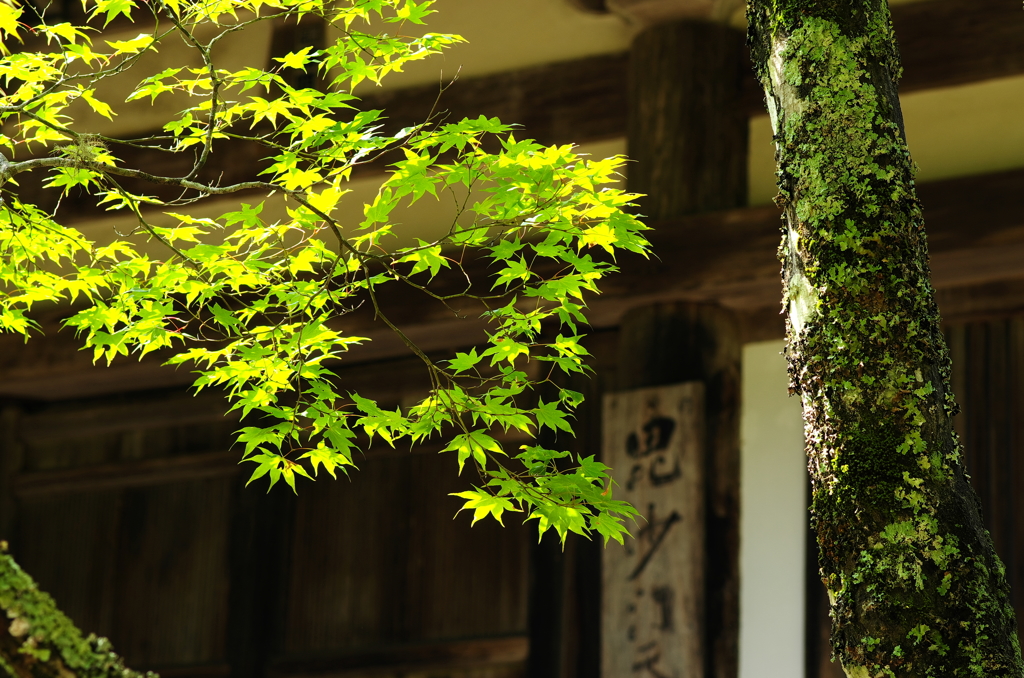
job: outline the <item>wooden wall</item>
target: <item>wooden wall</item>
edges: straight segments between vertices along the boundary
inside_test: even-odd
[[[108,636],[133,668],[159,670],[164,676],[356,676],[444,678],[514,678],[523,675],[528,651],[527,620],[531,542],[528,529],[508,520],[506,529],[484,522],[470,529],[468,513],[453,519],[462,501],[448,494],[465,489],[474,481],[469,470],[458,478],[454,458],[429,447],[415,452],[371,449],[350,477],[304,484],[295,498],[283,484],[268,494],[262,481],[244,489],[245,469],[229,449],[238,418],[225,415],[222,397],[176,389],[81,400],[7,401],[0,408],[0,537],[10,539],[13,554],[84,630]],[[349,371],[353,381],[393,407],[418,386],[414,364],[398,361]]]
[[[417,452],[372,450],[349,479],[304,484],[297,498],[285,489],[245,488],[236,453],[228,450],[238,420],[223,415],[223,402],[213,393],[196,398],[179,388],[81,400],[7,401],[0,404],[0,537],[9,537],[16,556],[83,628],[110,636],[135,667],[158,669],[167,676],[267,676],[271,678],[394,676],[445,678],[581,677],[598,675],[600,546],[572,539],[564,551],[550,539],[535,545],[531,527],[480,524],[470,530],[468,515],[451,520],[461,502],[449,495],[473,480],[454,476],[454,460],[428,447]],[[964,412],[955,420],[990,531],[1007,569],[1017,613],[1024,618],[1024,370],[1024,314],[949,324],[946,330],[954,361],[954,387]],[[348,370],[348,382],[393,406],[421,389],[415,364],[393,360]],[[842,672],[829,662],[827,604],[809,561],[808,676],[838,678]],[[618,389],[618,331],[603,331],[589,338],[598,373],[568,384],[599,404],[601,393]],[[589,406],[577,414],[577,439],[559,441],[577,454],[598,452],[601,417]]]
[[[238,421],[216,414],[223,408],[209,394],[194,400],[184,393],[159,393],[87,401],[7,405],[13,430],[2,453],[20,458],[11,481],[16,502],[11,539],[14,554],[83,628],[116,639],[118,649],[139,666],[190,665],[211,673],[225,673],[229,552],[225,532],[237,468],[222,456]]]

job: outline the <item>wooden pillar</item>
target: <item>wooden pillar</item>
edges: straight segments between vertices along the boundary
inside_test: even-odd
[[[609,7],[618,12],[634,12],[630,20],[647,26],[638,32],[631,51],[628,153],[635,162],[628,167],[627,188],[645,194],[639,210],[651,225],[689,214],[744,206],[747,192],[748,119],[742,101],[742,77],[747,66],[743,33],[716,22],[733,10],[730,0],[608,0]],[[738,667],[739,580],[739,394],[741,349],[739,325],[733,312],[713,305],[681,302],[636,309],[627,314],[620,326],[617,389],[622,390],[700,380],[705,385],[705,518],[704,677],[709,678],[736,678]]]
[[[628,153],[633,162],[626,170],[629,190],[647,194],[639,202],[641,211],[652,223],[699,212],[745,206],[747,191],[748,116],[742,102],[741,78],[748,67],[743,52],[744,35],[735,29],[708,22],[684,20],[663,23],[646,28],[635,37],[630,55],[630,103],[628,127]]]
[[[712,305],[673,303],[640,308],[628,313],[621,324],[617,388],[623,390],[701,380],[705,386],[705,456],[704,460],[705,526],[704,626],[705,647],[705,677],[710,678],[734,678],[737,674],[739,599],[738,561],[739,539],[739,408],[741,343],[738,323],[733,312]]]

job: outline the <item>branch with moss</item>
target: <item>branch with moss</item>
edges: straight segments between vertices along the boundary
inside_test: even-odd
[[[135,671],[126,667],[122,658],[114,652],[109,640],[92,634],[85,636],[64,613],[60,611],[52,597],[41,590],[30,576],[22,570],[9,553],[5,542],[0,542],[0,609],[6,616],[7,623],[0,625],[0,668],[13,678],[158,678],[156,673]]]

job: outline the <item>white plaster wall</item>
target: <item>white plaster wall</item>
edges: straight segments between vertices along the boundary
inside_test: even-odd
[[[787,379],[782,340],[749,344],[744,347],[742,362],[741,466],[740,639],[739,678],[804,678],[805,539],[807,524],[806,467],[803,446],[803,431],[799,400],[787,396]]]

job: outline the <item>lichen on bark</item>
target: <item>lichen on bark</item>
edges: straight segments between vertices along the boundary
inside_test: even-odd
[[[949,387],[950,366],[929,275],[925,233],[897,93],[900,64],[886,0],[749,0],[749,40],[757,74],[764,87],[775,136],[779,187],[785,222],[780,250],[788,324],[787,350],[792,391],[801,397],[813,490],[812,515],[820,552],[821,574],[832,604],[834,653],[850,677],[1021,677],[1024,673],[1003,569],[980,519],[978,502],[964,472],[960,447],[950,422],[957,408]]]

